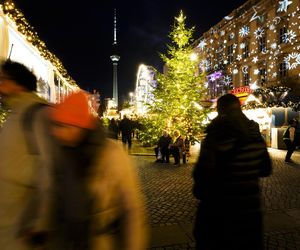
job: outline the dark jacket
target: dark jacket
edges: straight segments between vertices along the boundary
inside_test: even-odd
[[[259,182],[259,177],[269,176],[271,172],[271,161],[264,141],[259,131],[258,124],[251,120],[248,120],[244,114],[240,112],[236,112],[226,116],[219,116],[213,120],[207,129],[207,135],[201,146],[201,152],[193,173],[194,183],[193,193],[195,197],[201,201],[198,208],[194,234],[197,242],[197,247],[203,249],[262,249],[262,223]]]
[[[159,138],[158,145],[156,145],[160,148],[164,149],[168,149],[169,145],[172,143],[172,139],[169,135],[167,136],[162,136]]]

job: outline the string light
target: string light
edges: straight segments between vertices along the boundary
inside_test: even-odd
[[[28,23],[23,14],[19,9],[18,10],[12,0],[5,0],[3,6],[3,11],[16,25],[19,32],[24,35],[27,41],[37,48],[43,58],[50,61],[60,74],[73,86],[77,86],[75,80],[68,74],[61,61],[52,53],[48,50],[45,44],[39,37],[37,33],[32,26]]]

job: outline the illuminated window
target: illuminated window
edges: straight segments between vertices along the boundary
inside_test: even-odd
[[[266,52],[266,46],[267,48],[266,41],[266,36],[262,36],[264,37],[260,37],[258,41],[259,52]]]
[[[231,64],[233,62],[234,58],[233,49],[234,51],[233,46],[233,44],[232,44],[228,46],[227,49],[227,55],[228,63]]]
[[[284,25],[284,27],[281,27],[279,30],[279,42],[280,44],[288,42],[287,41],[286,37],[287,35],[287,29]]]
[[[279,66],[279,75],[280,77],[284,77],[287,76],[287,69],[288,71],[287,67],[287,63],[284,61],[280,63]]]
[[[266,68],[260,68],[259,70],[260,82],[262,86],[263,86],[266,81],[266,79],[267,73]]]
[[[249,41],[247,40],[244,41],[244,46],[243,50],[242,55],[244,59],[249,57]]]

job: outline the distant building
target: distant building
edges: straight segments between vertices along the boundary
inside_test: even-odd
[[[203,59],[199,66],[199,70],[206,73],[209,99],[213,99],[227,92],[233,88],[247,86],[252,89],[259,87],[269,87],[283,85],[300,84],[300,0],[248,0],[245,4],[234,10],[220,22],[211,28],[201,36],[195,45],[195,50],[202,55]]]

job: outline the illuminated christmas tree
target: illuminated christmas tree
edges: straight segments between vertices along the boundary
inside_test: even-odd
[[[148,116],[142,122],[144,128],[140,135],[140,139],[145,143],[149,144],[156,143],[161,131],[167,128],[171,133],[176,129],[189,138],[192,142],[198,139],[203,129],[203,123],[207,116],[207,111],[199,104],[206,92],[203,82],[204,76],[199,73],[199,66],[200,58],[194,51],[193,40],[192,36],[195,28],[187,28],[185,22],[186,18],[181,11],[178,17],[175,17],[175,23],[169,35],[172,43],[167,45],[168,49],[167,54],[160,55],[165,65],[166,70],[163,74],[157,71],[157,84],[154,89],[153,94],[153,99],[148,108]]]

